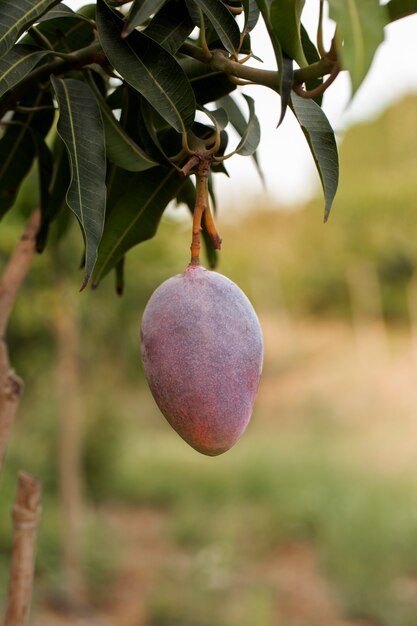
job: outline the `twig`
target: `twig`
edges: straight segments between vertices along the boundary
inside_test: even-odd
[[[31,475],[21,472],[18,477],[18,491],[12,513],[14,531],[13,542],[12,562],[9,586],[8,600],[4,626],[26,626],[28,617],[33,579],[37,528],[40,516],[41,506],[40,508],[41,488],[40,481]]]
[[[14,420],[23,386],[21,381],[10,366],[7,346],[5,340],[5,333],[12,308],[20,287],[30,267],[32,259],[35,253],[35,239],[40,223],[40,211],[36,210],[30,219],[23,235],[14,250],[4,271],[0,284],[0,472],[2,467],[9,434]]]

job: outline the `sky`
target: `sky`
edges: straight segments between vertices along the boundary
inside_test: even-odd
[[[223,175],[216,176],[216,191],[222,205],[227,205],[231,213],[247,208],[254,203],[282,206],[298,205],[320,192],[320,181],[305,139],[291,112],[287,114],[282,125],[276,128],[280,110],[279,96],[266,88],[258,86],[249,86],[241,89],[255,99],[257,113],[261,126],[261,141],[258,151],[258,158],[265,178],[265,188],[256,171],[251,158],[236,155],[227,162],[230,179]],[[378,50],[368,75],[351,102],[349,77],[343,71],[325,94],[323,108],[338,137],[338,141],[342,141],[344,132],[354,123],[374,117],[388,106],[411,92],[417,93],[417,36],[417,15],[399,20],[385,28],[385,40]],[[252,47],[255,54],[263,60],[262,68],[275,69],[276,65],[267,34],[261,20],[252,34]],[[314,42],[318,14],[319,0],[306,0],[302,20]],[[334,31],[334,24],[326,18],[325,27],[325,40],[329,43]],[[81,0],[66,0],[67,5],[75,9],[87,3]],[[230,146],[235,145],[236,140],[231,135]]]

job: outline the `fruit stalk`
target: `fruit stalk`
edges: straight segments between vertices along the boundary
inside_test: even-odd
[[[217,231],[209,203],[209,191],[208,182],[212,158],[210,154],[199,159],[197,166],[194,171],[196,178],[196,196],[193,221],[191,251],[191,265],[200,265],[200,260],[199,255],[201,246],[200,239],[201,223],[203,218],[205,226],[213,244],[214,249],[220,249],[222,241]]]

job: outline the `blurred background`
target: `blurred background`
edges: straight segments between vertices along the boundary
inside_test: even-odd
[[[190,222],[171,209],[155,239],[140,246],[127,256],[125,295],[117,297],[111,276],[96,291],[77,293],[82,279],[76,267],[82,251],[76,224],[65,244],[38,257],[19,297],[9,331],[11,362],[25,382],[25,391],[0,484],[0,604],[5,599],[12,535],[10,515],[18,470],[23,469],[40,477],[43,484],[43,514],[39,534],[32,625],[158,626],[414,626],[417,622],[417,240],[416,174],[417,168],[417,98],[411,95],[373,119],[347,130],[341,143],[341,184],[329,222],[324,227],[322,197],[289,209],[263,194],[240,214],[219,197],[218,226],[224,241],[218,269],[243,288],[258,312],[265,335],[264,372],[252,421],[241,441],[222,457],[207,458],[187,447],[160,415],[145,382],[139,355],[139,321],[148,297],[162,281],[184,269],[189,257]],[[3,267],[25,221],[15,210],[2,223],[1,259]],[[19,195],[20,215],[34,207],[30,182]]]

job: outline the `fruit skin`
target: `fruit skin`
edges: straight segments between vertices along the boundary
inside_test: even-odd
[[[148,383],[155,400],[166,419],[182,438],[198,451],[209,456],[219,455],[233,446],[243,433],[250,419],[262,369],[263,355],[263,338],[258,318],[249,300],[237,285],[221,274],[207,270],[199,265],[189,265],[184,273],[172,277],[159,286],[150,298],[143,315],[141,327],[141,348],[142,360]]]

